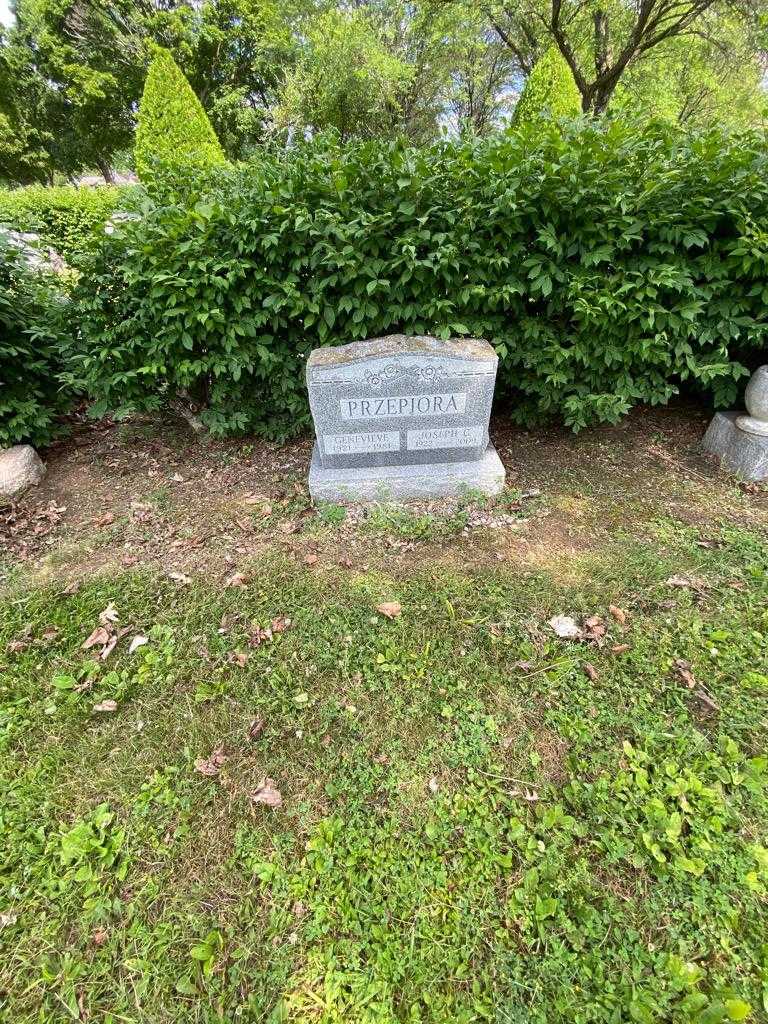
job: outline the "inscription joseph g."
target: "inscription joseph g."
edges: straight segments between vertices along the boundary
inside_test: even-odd
[[[411,451],[416,450],[433,450],[474,447],[482,443],[483,437],[483,428],[479,425],[470,426],[407,431],[407,449]]]
[[[341,419],[345,420],[424,416],[455,415],[464,414],[466,407],[466,393],[455,392],[447,394],[430,394],[366,398],[345,398],[340,400]]]

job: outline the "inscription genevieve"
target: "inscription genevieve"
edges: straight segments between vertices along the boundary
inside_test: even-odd
[[[322,434],[324,451],[328,455],[335,455],[389,451],[400,451],[400,435],[399,431],[384,431],[377,432],[350,434]]]
[[[422,395],[340,399],[341,418],[345,420],[447,415],[457,415],[465,412],[466,404],[466,393],[449,393],[447,394],[426,394]]]

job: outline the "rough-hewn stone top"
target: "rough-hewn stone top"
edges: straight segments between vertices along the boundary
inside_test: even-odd
[[[307,362],[308,367],[325,367],[345,365],[365,360],[402,355],[418,354],[465,360],[473,360],[496,363],[497,357],[495,350],[487,341],[480,339],[454,339],[445,341],[429,336],[390,335],[380,338],[351,343],[340,346],[319,348],[312,351]]]

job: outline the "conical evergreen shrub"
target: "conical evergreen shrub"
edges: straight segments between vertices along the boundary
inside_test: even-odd
[[[577,117],[582,113],[581,96],[569,66],[556,47],[551,46],[535,64],[526,82],[513,114],[513,125],[517,127],[543,120],[554,120]]]
[[[134,154],[137,174],[144,181],[151,180],[160,164],[197,170],[202,170],[227,162],[224,153],[204,108],[169,51],[158,47],[149,69],[139,108]]]

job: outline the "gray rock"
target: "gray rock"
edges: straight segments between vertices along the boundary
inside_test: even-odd
[[[30,269],[58,273],[64,271],[67,265],[62,257],[53,249],[42,242],[39,235],[29,232],[19,232],[0,225],[0,244],[4,243],[18,251],[22,259]]]
[[[312,497],[328,500],[373,500],[383,493],[389,498],[442,496],[459,493],[462,485],[495,494],[504,484],[504,470],[487,436],[498,358],[488,342],[476,339],[441,341],[433,337],[396,335],[311,352],[307,366],[307,384],[317,438],[310,477]]]
[[[720,412],[715,415],[710,423],[702,442],[702,446],[704,450],[719,457],[723,467],[746,480],[758,481],[768,478],[768,436],[763,436],[740,429],[738,422],[741,417],[737,412]]]
[[[8,500],[19,496],[30,487],[39,484],[46,472],[46,467],[33,447],[29,445],[18,445],[10,448],[0,450],[0,498]]]

